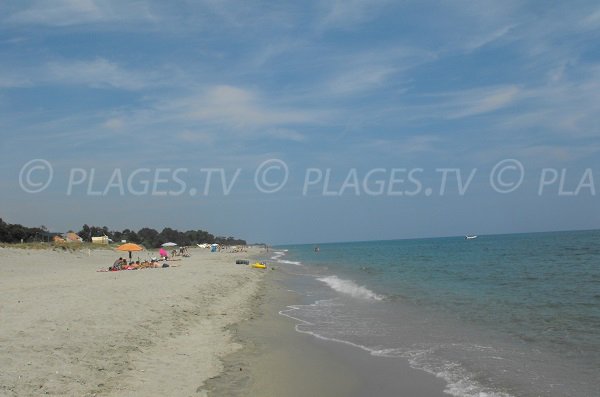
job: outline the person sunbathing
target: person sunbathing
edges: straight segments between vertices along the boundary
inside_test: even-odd
[[[113,270],[114,271],[118,270],[122,270],[123,267],[127,265],[127,261],[124,258],[120,257],[114,262],[112,267],[109,267],[109,270]]]
[[[153,268],[155,267],[153,263],[148,261],[145,261],[141,263],[139,267],[140,269]]]

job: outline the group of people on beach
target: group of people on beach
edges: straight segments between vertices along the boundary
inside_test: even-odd
[[[126,258],[120,257],[108,268],[108,271],[131,270],[150,268],[163,268],[177,266],[175,265],[170,265],[166,263],[159,263],[164,261],[181,260],[172,258],[176,256],[190,257],[187,247],[181,247],[180,249],[175,249],[170,253],[164,248],[160,248],[158,258],[153,257],[148,260],[142,260],[132,261],[130,255],[129,262]]]
[[[169,258],[172,258],[178,256],[186,257],[190,257],[189,251],[188,251],[187,247],[180,247],[182,248],[172,250],[169,254],[165,248],[160,248],[159,253],[161,260],[169,260]]]
[[[188,250],[187,247],[183,246],[185,247],[180,247],[178,251],[177,249],[172,250],[171,255],[172,257],[179,256],[185,257],[189,257],[192,255],[190,255]]]
[[[154,259],[148,261],[146,260],[141,262],[140,260],[129,262],[125,259],[121,257],[119,257],[108,270],[110,271],[131,270],[143,269],[147,268],[151,268],[170,267],[166,263],[161,265],[159,262]]]

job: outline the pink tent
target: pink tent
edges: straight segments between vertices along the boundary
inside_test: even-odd
[[[159,255],[162,257],[167,258],[168,256],[168,252],[163,248],[162,247],[159,251]]]

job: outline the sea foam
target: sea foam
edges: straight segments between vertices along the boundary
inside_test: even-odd
[[[365,287],[361,286],[350,280],[341,279],[334,275],[320,278],[316,279],[326,284],[334,290],[351,296],[357,298],[372,300],[383,300],[383,296],[379,295]]]
[[[278,262],[278,263],[287,264],[297,265],[298,266],[302,264],[301,262],[297,261],[292,261],[281,259],[279,259],[286,255],[287,250],[282,250],[284,251],[276,251],[272,254],[274,254],[271,258],[271,260],[274,260]]]
[[[301,262],[297,261],[293,261],[278,259],[280,260],[276,260],[280,263],[287,264],[297,265],[297,266],[301,265]]]
[[[272,260],[276,260],[280,258],[285,255],[285,252],[283,251],[275,251],[274,253],[273,251],[273,256],[271,258]]]

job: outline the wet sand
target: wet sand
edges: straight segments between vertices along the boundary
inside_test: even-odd
[[[356,397],[373,396],[448,397],[444,392],[445,382],[430,374],[411,368],[406,360],[372,356],[364,350],[337,342],[317,339],[313,336],[295,331],[296,320],[277,314],[288,305],[300,303],[297,294],[289,291],[281,281],[285,277],[284,270],[269,270],[265,282],[261,302],[251,320],[233,326],[237,338],[245,347],[225,358],[226,370],[223,374],[207,383],[210,396],[288,397],[305,396],[333,396]]]

